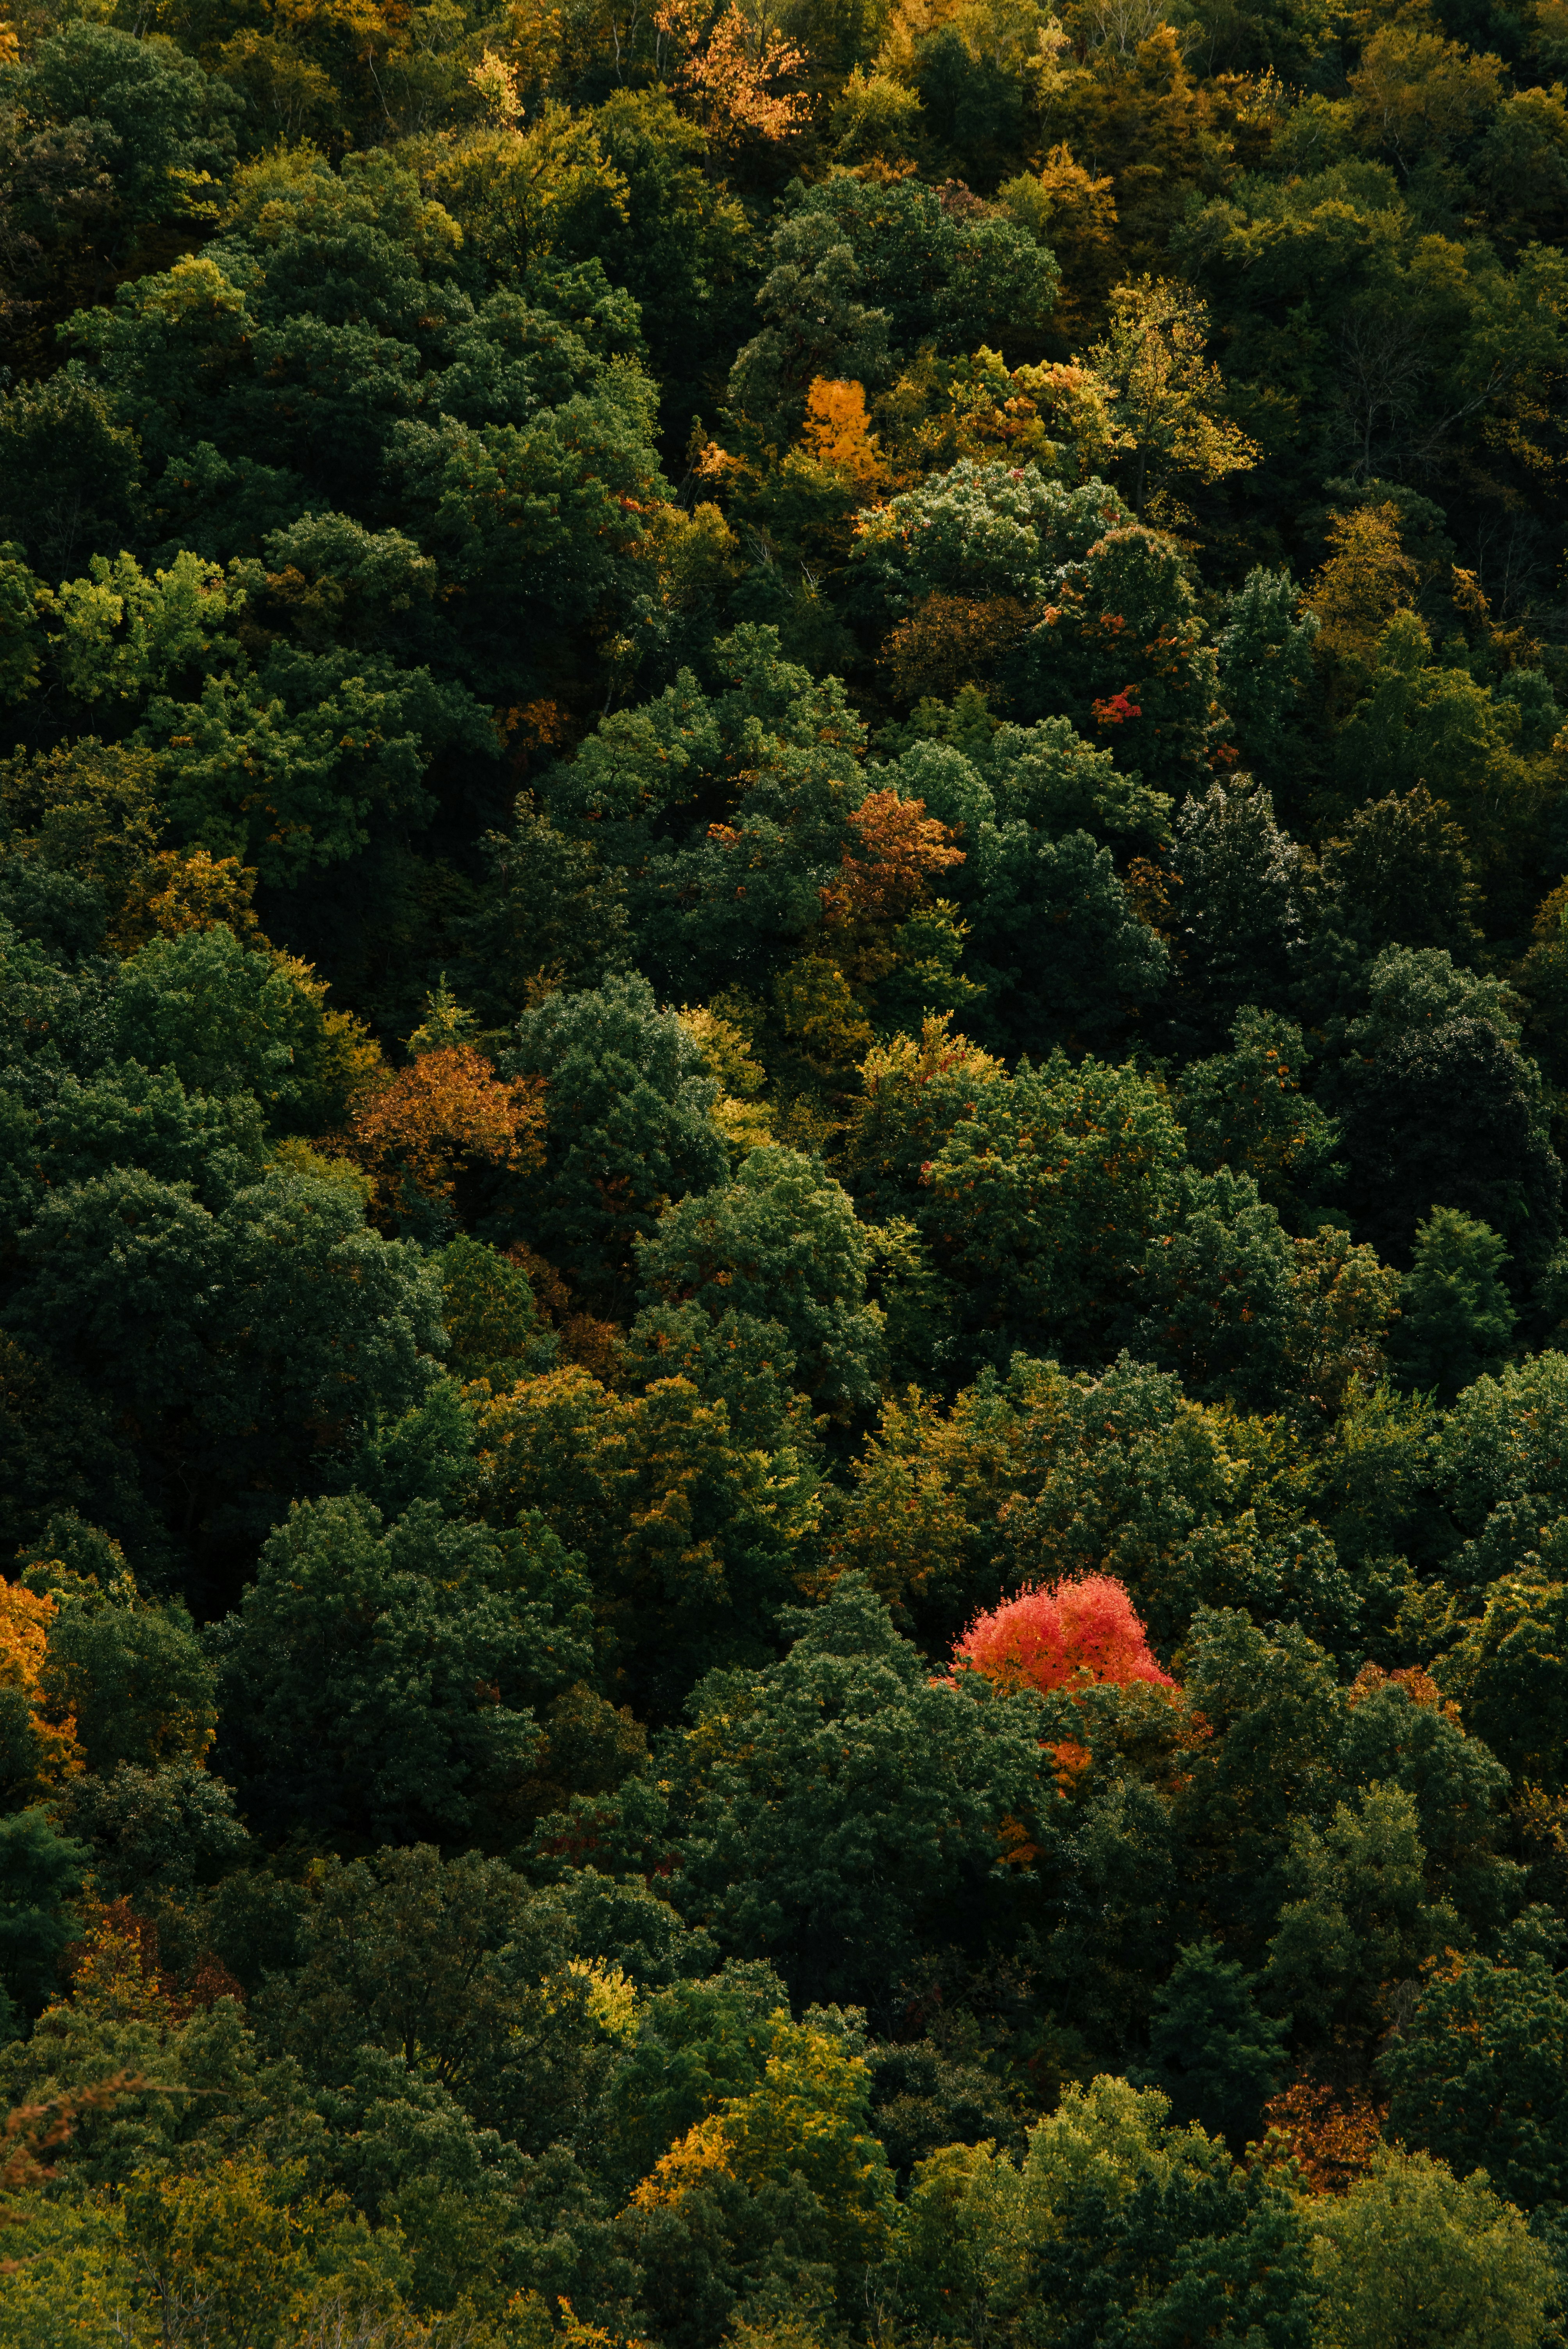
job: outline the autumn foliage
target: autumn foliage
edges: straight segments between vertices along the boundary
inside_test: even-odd
[[[450,1197],[459,1174],[480,1164],[513,1168],[539,1162],[542,1149],[542,1087],[539,1081],[498,1079],[490,1061],[469,1045],[456,1044],[422,1053],[411,1065],[362,1095],[353,1112],[347,1152],[377,1180],[378,1206],[395,1213],[407,1213],[417,1197],[428,1201]]]
[[[1264,2105],[1267,2135],[1259,2151],[1266,2164],[1294,2160],[1308,2190],[1315,2194],[1345,2192],[1367,2171],[1382,2141],[1381,2131],[1387,2107],[1374,2105],[1364,2092],[1354,2087],[1340,2094],[1319,2083],[1299,2079]]]
[[[55,1718],[42,1682],[49,1629],[57,1612],[57,1600],[47,1594],[36,1594],[19,1583],[0,1581],[0,1686],[21,1690],[27,1704],[40,1781],[50,1785],[82,1770],[82,1754],[76,1738],[74,1715]]]
[[[1028,1685],[1043,1692],[1084,1683],[1142,1682],[1164,1687],[1176,1686],[1150,1652],[1143,1627],[1122,1584],[1108,1575],[1092,1574],[1047,1586],[1034,1586],[976,1618],[955,1648],[955,1659],[1004,1686]]]
[[[923,801],[901,799],[893,791],[872,791],[851,818],[856,840],[844,853],[836,883],[821,894],[829,920],[895,921],[904,918],[923,895],[930,881],[965,861],[964,852],[954,846],[949,828],[925,812]]]
[[[871,491],[886,479],[887,468],[875,433],[872,432],[864,388],[858,380],[838,380],[818,377],[812,380],[808,391],[802,437],[811,456],[818,463],[849,476],[858,486]]]

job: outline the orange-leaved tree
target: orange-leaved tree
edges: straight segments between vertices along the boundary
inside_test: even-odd
[[[33,1592],[19,1582],[0,1581],[0,1702],[6,1702],[18,1714],[15,1762],[19,1780],[31,1776],[36,1787],[49,1787],[81,1771],[84,1758],[76,1735],[76,1717],[53,1704],[44,1684],[48,1631],[58,1609],[55,1597]]]
[[[706,0],[667,0],[655,15],[661,65],[669,58],[674,88],[686,95],[710,138],[724,147],[748,134],[771,143],[788,137],[809,120],[810,100],[803,92],[781,89],[780,84],[798,78],[810,63],[807,53],[789,39],[776,20],[770,0],[730,0],[715,10]]]
[[[861,381],[816,377],[809,387],[801,438],[816,463],[848,476],[859,489],[873,492],[887,479],[887,467],[875,434],[871,431],[865,393]]]
[[[855,836],[843,851],[837,880],[820,893],[828,922],[896,922],[905,918],[935,876],[965,861],[965,853],[954,845],[950,828],[926,814],[923,801],[901,799],[893,791],[871,791],[849,820]]]
[[[1003,1686],[1031,1686],[1043,1692],[1093,1683],[1141,1682],[1171,1688],[1177,1685],[1151,1654],[1143,1626],[1122,1583],[1107,1574],[1089,1574],[1047,1586],[1033,1586],[976,1617],[954,1649],[954,1662],[970,1666]]]
[[[490,1061],[469,1044],[456,1043],[422,1052],[413,1064],[361,1095],[353,1111],[346,1151],[377,1182],[377,1206],[385,1215],[407,1216],[422,1202],[449,1199],[460,1174],[480,1164],[513,1168],[541,1163],[543,1146],[543,1083],[537,1078],[507,1080],[498,1077]]]

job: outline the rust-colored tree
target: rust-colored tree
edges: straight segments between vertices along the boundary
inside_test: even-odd
[[[462,1173],[481,1165],[514,1168],[540,1164],[543,1147],[543,1083],[536,1079],[499,1079],[490,1061],[468,1044],[453,1044],[423,1052],[411,1065],[362,1095],[354,1109],[346,1150],[376,1181],[376,1210],[385,1221],[417,1214],[420,1206],[450,1199]]]

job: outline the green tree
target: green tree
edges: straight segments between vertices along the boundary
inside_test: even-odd
[[[418,1252],[366,1230],[361,1190],[275,1169],[211,1216],[188,1190],[126,1168],[49,1193],[25,1238],[20,1276],[4,1309],[6,1323],[130,1419],[143,1468],[178,1539],[201,1543],[220,1566],[263,1537],[280,1503],[315,1484],[326,1455],[413,1409],[433,1386],[441,1336],[438,1284]]]
[[[254,1816],[277,1824],[308,1819],[317,1831],[382,1842],[423,1832],[501,1843],[516,1839],[525,1823],[511,1806],[541,1744],[531,1708],[586,1671],[591,1661],[583,1583],[555,1541],[536,1526],[509,1534],[446,1522],[430,1503],[417,1503],[384,1533],[379,1512],[354,1495],[296,1506],[263,1548],[258,1576],[219,1639],[225,1729],[245,1798]]]
[[[773,1452],[758,1446],[755,1423],[733,1428],[722,1389],[708,1400],[688,1376],[655,1375],[642,1393],[609,1391],[574,1364],[524,1382],[476,1410],[478,1497],[490,1521],[510,1526],[537,1514],[570,1548],[593,1561],[594,1614],[611,1638],[618,1685],[646,1718],[672,1719],[700,1672],[717,1662],[758,1663],[773,1651],[776,1609],[793,1597],[816,1552],[820,1479],[792,1422],[776,1426],[786,1440]]]
[[[1414,2013],[1379,2060],[1380,2074],[1390,2092],[1390,2127],[1407,2143],[1428,2150],[1460,2175],[1481,2169],[1496,2193],[1528,2211],[1568,2199],[1563,2130],[1568,2087],[1568,2007],[1559,1977],[1522,1927],[1514,1929],[1517,1946],[1496,1960],[1475,1953],[1454,1954],[1427,1972]]]
[[[581,1281],[591,1302],[613,1307],[627,1303],[635,1242],[652,1237],[663,1203],[720,1183],[727,1168],[723,1139],[709,1113],[718,1091],[698,1047],[674,1012],[660,1009],[645,978],[613,977],[593,992],[550,998],[519,1021],[517,1049],[502,1062],[507,1074],[543,1076],[547,1083],[547,1139],[544,1174],[530,1185],[530,1232],[552,1262]]]
[[[1530,2238],[1517,2211],[1490,2190],[1483,2172],[1461,2180],[1427,2156],[1380,2148],[1370,2175],[1356,2180],[1345,2195],[1315,2197],[1310,2211],[1315,2280],[1322,2298],[1319,2336],[1329,2349],[1413,2349],[1439,2338],[1461,2349],[1524,2349],[1541,2338],[1554,2281],[1546,2248]]]
[[[1243,765],[1283,784],[1290,769],[1301,761],[1305,749],[1305,719],[1314,683],[1312,647],[1319,625],[1315,614],[1301,608],[1300,593],[1287,570],[1274,572],[1258,565],[1228,598],[1225,626],[1215,640],[1220,690]]]
[[[45,1188],[63,1187],[100,1176],[116,1167],[139,1166],[163,1183],[189,1185],[206,1208],[220,1210],[263,1173],[265,1121],[259,1102],[243,1090],[188,1091],[169,1061],[152,1074],[132,1057],[83,1082],[71,1073],[61,1076],[24,1149],[38,1178],[35,1197],[40,1204]]]
[[[110,1773],[73,1777],[62,1790],[57,1808],[67,1832],[80,1839],[90,1852],[95,1889],[101,1899],[128,1899],[135,1905],[166,1899],[182,1904],[251,1854],[252,1841],[236,1813],[232,1789],[196,1763],[183,1758],[147,1768],[124,1761]]]
[[[498,1389],[554,1365],[557,1342],[538,1305],[532,1286],[520,1265],[483,1243],[466,1237],[449,1242],[438,1257],[448,1364],[454,1375],[465,1380],[487,1379]]]
[[[970,1017],[985,1040],[1006,1050],[1039,1054],[1057,1045],[1101,1045],[1159,1000],[1171,969],[1165,940],[1138,917],[1108,847],[1097,846],[1089,833],[1077,830],[1054,842],[1016,821],[982,826],[969,857],[975,897],[965,970],[984,994]]]
[[[1424,1857],[1414,1799],[1398,1787],[1373,1785],[1359,1790],[1355,1804],[1340,1803],[1323,1834],[1305,1817],[1294,1822],[1285,1878],[1288,1894],[1271,1948],[1265,1982],[1278,2005],[1294,2009],[1299,2025],[1325,2034],[1335,2025],[1365,2031],[1368,1996],[1382,1982],[1414,1974],[1422,1961],[1437,1954],[1454,1930],[1453,1911],[1428,1905]]]
[[[854,553],[895,614],[934,590],[974,599],[1006,595],[1026,605],[1044,600],[1058,566],[1084,564],[1105,534],[1129,520],[1115,493],[1096,478],[1071,489],[1052,478],[1032,460],[1020,467],[967,459],[864,515]]]
[[[630,959],[625,875],[622,867],[606,867],[594,843],[557,828],[547,816],[531,812],[521,802],[512,832],[489,834],[483,845],[490,871],[479,907],[465,926],[464,998],[510,1024],[531,1000],[530,989],[559,983],[573,990],[596,987]]]
[[[88,1769],[107,1779],[121,1764],[153,1770],[164,1764],[203,1761],[216,1723],[215,1677],[189,1614],[178,1601],[158,1607],[95,1592],[67,1592],[61,1593],[46,1651],[44,1682],[54,1705],[73,1715]]]
[[[779,1967],[795,1999],[886,1992],[934,1917],[961,1894],[979,1899],[1002,1871],[1002,1818],[1032,1804],[1040,1769],[1033,1700],[933,1683],[913,1649],[895,1633],[885,1608],[857,1580],[842,1579],[821,1609],[784,1617],[794,1641],[786,1659],[758,1674],[710,1674],[691,1698],[692,1727],[676,1751],[679,1905],[730,1950],[765,1955]]]
[[[1400,1319],[1390,1348],[1402,1374],[1415,1386],[1435,1390],[1445,1402],[1506,1357],[1516,1317],[1500,1274],[1507,1254],[1502,1240],[1487,1225],[1455,1209],[1437,1206],[1417,1230],[1412,1250],[1412,1265],[1400,1288]]]
[[[1232,1052],[1189,1063],[1181,1075],[1177,1098],[1192,1163],[1206,1174],[1227,1166],[1253,1176],[1263,1197],[1292,1223],[1316,1202],[1337,1171],[1332,1157],[1338,1140],[1336,1126],[1301,1088],[1313,1055],[1297,1023],[1247,1005],[1238,1012],[1231,1031]]]
[[[1356,810],[1343,832],[1325,844],[1322,870],[1352,931],[1374,953],[1391,944],[1416,948],[1440,948],[1467,960],[1480,936],[1474,917],[1479,898],[1464,834],[1421,784],[1405,796],[1372,801]]]
[[[45,1808],[19,1811],[0,1821],[0,2031],[12,2032],[44,2005],[57,1986],[59,1964],[77,1926],[70,1906],[80,1890],[88,1854],[85,1846],[59,1833]]]
[[[572,2132],[595,2080],[589,1975],[570,1971],[565,1914],[552,1897],[534,1891],[504,1862],[467,1851],[446,1860],[433,1846],[385,1847],[366,1860],[327,1859],[314,1876],[304,1913],[298,1969],[269,1985],[257,2022],[265,2040],[298,2061],[308,2077],[326,2086],[349,2075],[361,2048],[379,2048],[401,2059],[411,2075],[448,2089],[482,2128],[495,2128],[529,2149]]]
[[[1008,2344],[1035,2339],[1044,2320],[1074,2344],[1123,2338],[1250,2338],[1284,2349],[1304,2349],[1314,2339],[1308,2237],[1293,2199],[1261,2175],[1234,2168],[1224,2150],[1198,2129],[1170,2127],[1165,2096],[1103,2075],[1088,2085],[1070,2084],[1053,2115],[1032,2130],[1021,2166],[989,2146],[945,2147],[916,2168],[896,2271],[902,2303],[939,2339],[971,2340],[984,2329]]]
[[[232,118],[241,109],[234,93],[170,40],[144,40],[107,23],[77,22],[38,42],[25,65],[14,57],[0,69],[0,98],[15,181],[6,243],[15,248],[21,299],[11,320],[11,354],[36,362],[47,348],[43,331],[79,300],[104,300],[141,238],[160,228],[190,233],[212,220],[214,206],[201,191],[220,181],[234,150]],[[98,483],[81,484],[89,499]]]
[[[1269,1006],[1286,1000],[1294,955],[1305,937],[1310,885],[1307,856],[1277,823],[1271,793],[1242,775],[1191,794],[1177,819],[1174,857],[1181,885],[1179,904],[1180,942],[1187,956],[1186,987],[1194,1018],[1218,1044],[1244,1004]]]
[[[1480,1613],[1466,1625],[1461,1639],[1433,1666],[1434,1677],[1461,1703],[1466,1720],[1515,1777],[1531,1780],[1553,1795],[1563,1793],[1568,1775],[1568,1584],[1559,1578],[1564,1559],[1563,1519],[1537,1536],[1549,1560],[1528,1552],[1517,1572],[1490,1584],[1480,1596]]]
[[[1387,947],[1371,968],[1368,1009],[1345,1031],[1350,1053],[1335,1077],[1329,1105],[1340,1114],[1360,1229],[1390,1262],[1408,1261],[1418,1220],[1434,1207],[1448,1207],[1491,1226],[1507,1249],[1515,1282],[1528,1286],[1543,1268],[1556,1239],[1562,1176],[1545,1132],[1539,1070],[1519,1048],[1511,1008],[1499,984],[1457,969],[1446,950]]]
[[[651,2000],[639,2013],[636,2033],[608,2088],[605,2104],[605,2162],[627,2187],[653,2170],[661,2154],[727,2098],[747,2095],[760,2081],[778,2024],[789,2012],[785,1984],[767,1961],[732,1959],[717,1973],[704,1980],[672,1984]]]
[[[1059,1052],[1038,1070],[1025,1063],[1009,1081],[978,1087],[972,1110],[944,1138],[925,1172],[919,1219],[938,1270],[961,1289],[965,1334],[983,1357],[1006,1361],[1015,1349],[1057,1351],[1070,1361],[1102,1361],[1130,1335],[1148,1250],[1169,1228],[1170,1198],[1183,1154],[1180,1133],[1164,1092],[1130,1067],[1119,1069],[1088,1060],[1074,1069]],[[1107,1237],[1091,1259],[1081,1237],[1091,1226]]]
[[[864,1301],[871,1246],[846,1192],[819,1164],[799,1153],[764,1146],[748,1154],[731,1181],[673,1206],[637,1251],[645,1302],[694,1303],[712,1319],[776,1326],[790,1352],[799,1382],[813,1399],[840,1411],[867,1404],[875,1394],[882,1349],[879,1316]]]
[[[1150,2037],[1150,2065],[1142,2084],[1159,2088],[1168,2096],[1177,2123],[1194,2119],[1239,2154],[1257,2130],[1262,2106],[1276,2082],[1284,2058],[1288,2025],[1259,2013],[1253,1984],[1237,1961],[1226,1959],[1220,1944],[1212,1940],[1181,1947],[1167,1983],[1156,1999]]]

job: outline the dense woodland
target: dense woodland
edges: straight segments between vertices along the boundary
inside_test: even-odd
[[[0,2139],[1,2349],[1561,2349],[1568,2292],[1568,0],[23,0],[0,34]]]

